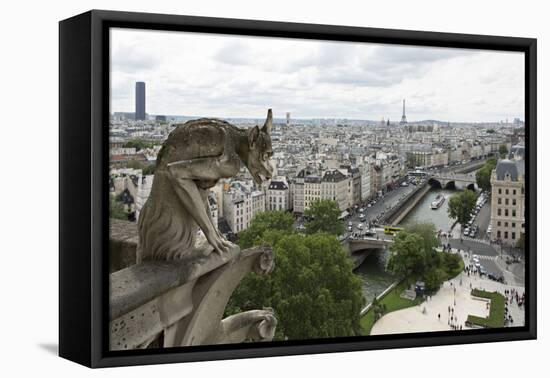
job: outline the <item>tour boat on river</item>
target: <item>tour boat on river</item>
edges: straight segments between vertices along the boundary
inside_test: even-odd
[[[442,194],[438,194],[435,199],[431,204],[431,209],[436,210],[441,207],[445,200],[445,198]]]

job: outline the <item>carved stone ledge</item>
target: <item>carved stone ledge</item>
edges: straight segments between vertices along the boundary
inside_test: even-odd
[[[205,256],[198,251],[182,260],[162,261],[147,261],[110,274],[110,350],[145,348],[161,334],[162,347],[241,342],[247,340],[272,340],[277,322],[271,310],[253,310],[221,320],[229,298],[242,279],[251,271],[267,275],[274,267],[272,249],[266,245],[241,251],[237,246],[222,256],[215,253]]]
[[[272,309],[265,309],[263,310],[253,310],[230,316],[222,320],[220,332],[218,334],[217,344],[233,343],[237,343],[248,340],[251,341],[271,341],[275,334],[277,322]]]

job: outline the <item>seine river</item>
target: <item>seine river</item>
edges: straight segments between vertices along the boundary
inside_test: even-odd
[[[407,216],[403,220],[400,225],[405,225],[416,222],[420,223],[429,222],[435,224],[437,230],[449,230],[453,222],[449,218],[447,214],[448,202],[449,198],[455,191],[451,190],[437,189],[431,189]],[[385,250],[374,250],[354,272],[361,278],[363,285],[363,293],[368,305],[376,295],[378,295],[394,282],[396,279],[385,271],[385,267],[386,261],[389,251]],[[430,209],[430,204],[438,194],[444,195],[446,199],[442,206],[436,210]]]
[[[353,272],[361,278],[363,285],[363,294],[366,300],[366,304],[371,303],[375,296],[381,293],[395,281],[394,277],[385,271],[385,267],[386,261],[389,251],[383,250],[373,250],[370,254],[358,268]]]
[[[449,217],[447,212],[449,200],[452,194],[457,192],[453,190],[435,189],[431,189],[407,216],[401,221],[400,225],[407,225],[413,223],[423,223],[428,222],[432,223],[436,226],[436,230],[448,231],[454,222]],[[438,194],[442,194],[445,198],[445,201],[440,208],[436,210],[432,210],[430,206]]]

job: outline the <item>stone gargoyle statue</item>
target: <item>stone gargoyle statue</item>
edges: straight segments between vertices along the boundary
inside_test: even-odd
[[[233,177],[238,173],[242,162],[247,168],[258,186],[266,179],[271,178],[273,170],[269,161],[273,153],[271,141],[272,112],[270,108],[263,128],[256,126],[249,129],[241,129],[225,121],[214,119],[198,119],[179,125],[172,131],[159,152],[150,196],[142,209],[138,222],[138,260],[166,260],[183,258],[201,248],[204,256],[214,251],[223,254],[236,247],[222,235],[212,221],[207,201],[208,189],[214,186],[219,179]],[[199,227],[208,241],[197,247],[196,239]]]
[[[208,191],[220,179],[236,176],[243,162],[258,185],[272,176],[273,169],[269,162],[272,155],[271,132],[273,111],[269,110],[264,126],[241,130],[227,122],[215,119],[200,119],[178,125],[170,134],[159,152],[155,174],[150,194],[140,214],[137,227],[136,264],[110,274],[110,345],[112,350],[234,343],[246,341],[269,341],[274,337],[277,321],[273,309],[250,310],[223,318],[226,306],[232,293],[248,273],[267,274],[272,271],[274,264],[272,247],[258,246],[242,250],[225,239],[212,221],[208,204]]]

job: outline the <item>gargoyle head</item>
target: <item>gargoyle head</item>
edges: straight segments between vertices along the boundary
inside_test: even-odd
[[[257,126],[256,126],[248,130],[248,137],[249,149],[247,158],[245,163],[255,182],[259,186],[264,180],[272,178],[273,169],[270,163],[270,159],[273,154],[271,139],[272,117],[272,110],[269,108],[265,124],[261,129]]]

